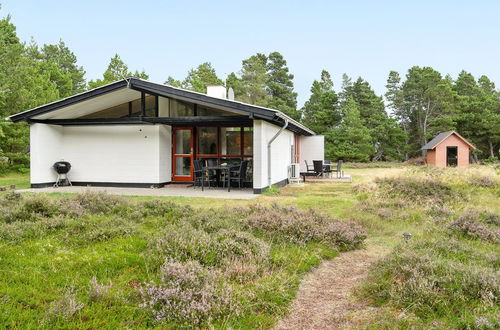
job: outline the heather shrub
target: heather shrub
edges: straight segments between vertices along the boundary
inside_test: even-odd
[[[118,196],[109,195],[104,192],[97,192],[85,191],[84,193],[76,195],[76,200],[87,212],[95,214],[106,214],[121,207],[126,207],[128,202],[124,199]]]
[[[78,301],[75,293],[71,290],[67,290],[63,295],[63,296],[56,300],[51,303],[49,310],[49,315],[54,316],[58,316],[66,320],[70,319],[84,307],[84,304]]]
[[[192,213],[192,209],[188,206],[181,206],[170,201],[156,199],[152,200],[148,200],[141,203],[138,206],[143,217],[163,217],[173,215],[179,216]]]
[[[150,282],[143,285],[140,289],[140,294],[143,300],[142,307],[151,311],[156,321],[165,325],[174,327],[182,324],[188,327],[196,327],[209,324],[222,318],[232,312],[236,311],[231,289],[223,285],[218,274],[214,270],[205,269],[196,261],[178,262],[167,259],[160,269],[159,283]]]
[[[87,244],[106,241],[118,237],[127,237],[133,235],[137,230],[137,225],[129,220],[115,217],[101,219],[87,218],[73,222],[65,233],[67,242],[72,242],[78,244]]]
[[[314,241],[330,244],[345,249],[352,249],[360,245],[366,237],[366,234],[361,227],[353,223],[347,223],[336,220],[326,214],[316,212],[313,210],[301,210],[291,206],[288,207],[275,204],[271,207],[256,205],[251,207],[252,212],[244,221],[247,228],[257,230],[263,234],[267,235],[271,240],[283,240],[303,244]]]
[[[443,248],[436,252],[435,245],[441,245],[436,241],[425,244],[417,243],[404,244],[378,263],[372,270],[369,284],[362,288],[368,296],[380,303],[390,302],[400,308],[407,309],[423,319],[432,320],[436,318],[454,316],[465,320],[469,318],[467,314],[480,314],[499,303],[500,283],[497,275],[493,269],[486,267],[478,268],[475,263],[467,264],[446,257],[455,253],[446,250],[444,246],[448,242],[443,242]],[[457,253],[468,253],[467,249]],[[463,260],[469,259],[464,255]]]
[[[492,178],[488,176],[472,176],[467,180],[468,184],[474,186],[484,188],[493,188],[497,185],[496,181]]]
[[[8,223],[17,222],[38,221],[45,218],[50,218],[56,215],[58,211],[54,203],[46,197],[42,195],[32,195],[24,198],[15,198],[6,203],[3,203],[3,206],[0,206],[1,213],[0,214],[0,221]]]
[[[267,259],[269,255],[269,246],[263,241],[248,233],[229,230],[222,230],[210,234],[202,230],[185,223],[178,226],[173,225],[166,227],[163,234],[152,241],[153,248],[160,256],[172,258],[176,260],[186,261],[193,259],[204,265],[220,265],[226,258],[247,257],[252,257],[261,260]]]
[[[427,203],[429,202],[441,204],[447,201],[449,201],[459,196],[459,192],[455,190],[448,184],[436,178],[406,177],[388,177],[384,178],[377,178],[375,181],[380,190],[379,192],[391,198],[401,198],[408,201],[420,203]]]
[[[448,228],[453,231],[457,232],[467,237],[477,239],[494,242],[496,243],[500,242],[500,230],[497,228],[491,228],[481,222],[481,216],[479,212],[474,210],[468,210],[448,225]]]
[[[111,284],[107,285],[102,284],[98,282],[96,277],[94,276],[93,276],[90,281],[89,286],[89,300],[93,302],[105,301],[109,301],[112,297],[110,292]]]

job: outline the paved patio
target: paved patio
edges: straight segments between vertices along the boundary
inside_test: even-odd
[[[82,193],[86,191],[99,192],[105,192],[113,195],[136,196],[178,197],[197,197],[231,199],[244,199],[249,200],[257,197],[258,195],[253,193],[253,189],[232,189],[229,193],[227,189],[217,188],[205,188],[203,192],[198,186],[195,190],[192,186],[180,185],[168,185],[163,188],[128,188],[106,187],[98,187],[76,186],[53,188],[54,187],[31,189],[26,189],[18,190],[18,192],[49,193]]]

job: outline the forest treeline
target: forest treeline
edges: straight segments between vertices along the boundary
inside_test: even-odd
[[[349,161],[402,160],[421,155],[420,147],[438,133],[447,130],[456,130],[475,144],[478,149],[473,155],[478,159],[498,159],[500,146],[500,92],[487,76],[475,77],[464,70],[455,78],[442,74],[430,67],[412,67],[403,75],[392,70],[388,75],[386,93],[382,96],[376,94],[368,82],[361,77],[354,79],[343,74],[341,88],[335,88],[330,72],[323,70],[312,84],[310,97],[301,108],[297,104],[297,94],[294,89],[294,75],[290,72],[285,59],[278,51],[267,54],[257,53],[242,61],[242,67],[225,78],[218,76],[214,67],[208,62],[200,64],[189,71],[183,79],[167,77],[165,84],[205,93],[207,85],[225,85],[234,89],[236,100],[280,110],[309,127],[317,133],[325,136],[325,157],[331,159],[342,158]],[[78,65],[76,56],[62,40],[55,44],[38,45],[34,40],[22,42],[18,37],[9,15],[0,20],[0,171],[10,166],[26,171],[29,163],[29,130],[27,125],[22,123],[14,124],[3,119],[10,115],[130,76],[148,79],[148,75],[143,71],[130,71],[118,54],[112,57],[106,70],[100,79],[86,81],[84,68]]]

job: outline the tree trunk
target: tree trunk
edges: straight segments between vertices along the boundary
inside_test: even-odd
[[[493,144],[491,139],[489,137],[488,141],[490,153],[490,157],[493,158],[495,157],[494,153],[494,149]]]

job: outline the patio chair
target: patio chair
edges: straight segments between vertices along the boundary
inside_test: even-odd
[[[318,177],[321,176],[323,176],[324,172],[323,161],[321,160],[313,160],[313,165],[314,171]]]
[[[194,182],[193,187],[194,189],[197,185],[198,183],[202,188],[202,192],[204,188],[204,182],[203,184],[204,179],[203,170],[201,163],[201,160],[195,160],[193,161],[194,167]]]
[[[237,181],[238,183],[238,187],[241,189],[244,179],[245,179],[248,165],[248,161],[243,161],[238,165],[230,168],[229,172],[228,181],[228,191],[230,191],[230,189],[232,181]]]
[[[329,174],[330,174],[335,171],[332,170],[331,164],[331,160],[324,160],[323,163],[323,169],[324,173]]]
[[[306,167],[306,171],[309,172],[314,172],[314,168],[313,166],[308,164],[307,161],[308,160],[304,160]]]
[[[339,161],[338,159],[337,166],[336,170],[331,170],[331,172],[336,172],[337,178],[342,178],[344,173],[342,169],[343,160],[342,162],[341,158]]]

